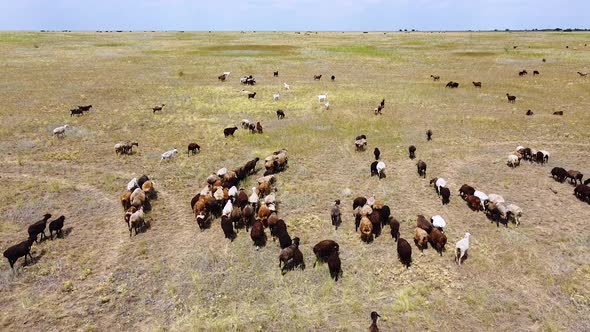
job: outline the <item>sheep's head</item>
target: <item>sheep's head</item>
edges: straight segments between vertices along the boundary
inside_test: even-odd
[[[469,239],[470,237],[470,233],[468,232],[466,232],[464,236],[465,238]]]

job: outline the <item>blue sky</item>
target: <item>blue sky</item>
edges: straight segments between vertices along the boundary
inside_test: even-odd
[[[42,29],[57,30],[212,30],[391,30],[406,29],[429,30],[526,29],[541,28],[590,28],[590,0],[372,0],[219,0],[215,1],[161,0],[130,1],[125,0],[0,0],[0,30],[38,30]]]

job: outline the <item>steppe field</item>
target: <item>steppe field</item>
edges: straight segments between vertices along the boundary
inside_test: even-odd
[[[380,312],[379,328],[384,331],[590,331],[590,205],[575,198],[572,184],[551,179],[550,170],[557,166],[590,174],[590,78],[576,74],[590,70],[590,33],[524,32],[469,33],[295,32],[168,32],[78,33],[0,32],[0,250],[27,239],[27,227],[47,213],[66,216],[64,238],[32,245],[34,263],[24,266],[20,257],[13,272],[3,256],[0,266],[0,331],[364,331],[370,326],[370,311]],[[222,167],[237,168],[255,157],[263,158],[282,148],[288,148],[289,167],[277,176],[277,210],[292,237],[299,237],[307,268],[282,274],[278,266],[279,244],[270,240],[258,252],[245,230],[232,242],[224,238],[218,218],[207,231],[199,231],[189,202],[205,186],[207,176]],[[387,204],[401,224],[400,235],[413,245],[413,265],[407,270],[400,262],[388,225],[373,243],[365,244],[353,227],[352,199],[373,194]],[[130,238],[119,198],[129,180],[144,173],[152,179],[159,194],[147,216],[151,228]],[[457,193],[464,182],[484,192],[498,194],[524,210],[520,226],[491,223],[483,213],[471,211]],[[421,254],[412,241],[417,215],[441,215],[447,220],[447,249],[441,257],[430,247]],[[314,268],[312,246],[326,238],[339,242],[343,277],[334,283],[325,263]],[[552,153],[547,165],[525,162],[513,169],[505,163],[518,144]],[[461,267],[454,263],[453,248],[466,231],[472,233],[468,259]],[[238,126],[243,118],[262,122],[263,135],[238,129],[233,137],[223,137],[223,128]],[[443,206],[428,180],[444,176],[452,193],[450,204]],[[379,146],[387,177],[380,180],[369,175],[374,148]],[[129,140],[140,142],[133,155],[115,156],[114,143]],[[336,231],[329,220],[334,200],[341,199],[343,225]],[[256,174],[240,183],[248,192],[265,170],[260,160]],[[369,145],[365,152],[355,152],[354,139],[365,133]],[[418,177],[415,164],[418,158],[428,163],[426,179]],[[70,116],[70,109],[91,103],[94,107],[82,116]],[[254,75],[258,84],[247,88],[238,81],[244,75]],[[176,147],[180,152],[169,161],[160,162],[160,154]],[[51,136],[54,127],[69,124],[64,139]],[[186,148],[191,141],[202,145],[200,154],[188,156]],[[382,116],[372,114],[382,98],[386,100]],[[252,101],[240,92],[243,88],[258,92]],[[409,160],[407,149],[416,144],[417,159]],[[316,97],[328,93],[329,111]],[[444,88],[450,80],[461,83],[458,89]],[[166,103],[162,112],[153,114],[151,107]],[[274,111],[284,109],[286,118],[278,121]],[[232,72],[224,83],[216,77],[226,71]],[[507,103],[506,93],[517,96],[516,104]],[[426,129],[433,129],[433,141],[426,142]],[[470,82],[482,81],[481,90]],[[429,75],[441,75],[437,83]]]

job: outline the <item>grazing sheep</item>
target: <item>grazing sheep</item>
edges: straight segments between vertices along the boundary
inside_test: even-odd
[[[327,94],[320,94],[322,95],[318,95],[318,102],[326,102],[327,100]]]
[[[508,156],[507,165],[511,167],[516,167],[520,165],[520,160],[517,155],[511,154]]]
[[[423,250],[427,248],[428,239],[428,233],[424,230],[422,228],[416,227],[415,230],[415,235],[414,240],[415,244],[422,253],[424,251]]]
[[[459,83],[451,81],[449,81],[446,85],[447,88],[457,88],[459,87]]]
[[[150,180],[148,176],[147,175],[143,175],[138,179],[137,180],[137,187],[142,188],[145,182]]]
[[[377,321],[379,317],[381,317],[377,312],[373,311],[372,313],[371,311],[371,317],[372,323],[369,328],[369,332],[379,332],[379,329],[377,325]]]
[[[335,77],[336,79],[335,75],[332,75],[331,77],[331,81],[335,81]]]
[[[524,76],[528,74],[529,73],[525,70],[520,71],[519,74],[518,72],[519,76]]]
[[[551,174],[554,179],[557,178],[558,181],[563,183],[568,176],[568,172],[564,169],[560,167],[555,167],[551,170]]]
[[[577,73],[578,73],[580,77],[586,77],[588,73],[586,72],[582,72],[578,71]]]
[[[360,228],[361,238],[364,242],[368,243],[372,241],[373,239],[373,225],[369,219],[365,216],[362,216],[361,219],[359,227]]]
[[[333,251],[330,256],[329,256],[327,261],[331,277],[334,281],[338,281],[338,278],[342,276],[341,261],[339,257],[339,252],[337,251]]]
[[[233,205],[231,201],[229,200],[228,200],[225,205],[222,211],[222,216],[229,216],[231,213],[233,209]]]
[[[414,145],[410,145],[408,149],[409,153],[409,157],[410,159],[414,159],[415,158],[415,154],[416,148]]]
[[[475,193],[475,189],[472,187],[466,184],[463,184],[459,190],[460,196],[465,200],[469,195],[473,195]]]
[[[196,143],[189,143],[188,145],[188,149],[187,154],[188,154],[192,153],[193,155],[200,151],[200,146]]]
[[[390,216],[389,219],[390,230],[392,237],[396,243],[398,241],[400,234],[399,230],[400,226],[400,225],[399,221],[392,216]]]
[[[489,194],[488,197],[488,201],[494,203],[505,203],[505,199],[501,196],[497,194]]]
[[[251,205],[247,205],[243,207],[242,212],[242,221],[245,225],[247,230],[252,226],[255,221],[255,210]]]
[[[474,211],[479,211],[483,210],[481,200],[477,197],[473,195],[468,195],[466,198],[467,203],[469,208],[473,210]]]
[[[161,104],[160,106],[156,106],[152,108],[153,112],[153,113],[162,111],[162,110],[165,105],[166,104]]]
[[[520,217],[522,216],[523,212],[521,208],[514,204],[508,204],[510,205],[506,206],[507,212],[507,218],[508,220],[512,220],[516,225],[517,227],[520,223]]]
[[[552,115],[559,115],[561,116],[565,113],[562,111],[557,111],[552,113],[554,114]]]
[[[132,214],[131,215],[129,219],[129,226],[130,238],[132,235],[132,231],[135,230],[135,235],[137,235],[140,230],[145,226],[145,215],[143,209],[143,207],[140,207],[137,211]]]
[[[328,100],[324,105],[325,106],[325,110],[329,110],[330,106],[330,104]]]
[[[411,256],[412,250],[410,244],[405,239],[401,238],[399,238],[397,242],[397,248],[398,258],[402,264],[406,266],[408,269],[411,265],[412,260]]]
[[[463,239],[460,240],[456,243],[455,248],[455,262],[461,265],[463,261],[466,257],[469,246],[470,233],[466,232]]]
[[[362,196],[358,196],[360,197],[356,197],[353,201],[353,210],[354,210],[358,207],[363,207],[366,203],[367,205],[367,198]]]
[[[121,196],[120,198],[123,209],[125,211],[131,207],[131,196],[132,192],[130,191],[125,191]]]
[[[440,80],[440,76],[436,75],[430,75],[431,78],[433,78],[433,81],[437,81]]]
[[[516,99],[516,96],[511,95],[508,93],[506,93],[507,98],[509,103],[515,103]]]
[[[367,145],[367,141],[366,138],[362,138],[363,134],[362,136],[357,137],[357,138],[355,141],[355,145],[356,151],[363,151],[365,150]],[[358,137],[362,137],[360,138]]]
[[[276,111],[277,118],[280,119],[284,119],[285,115],[284,111],[280,109]]]
[[[433,132],[432,133],[431,129],[428,129],[426,133],[427,137],[427,141],[431,141],[432,140],[432,136]]]
[[[447,184],[446,180],[443,178],[434,178],[430,180],[430,185],[434,184],[434,187],[436,192],[439,197],[441,194],[440,192],[442,188],[446,186]]]
[[[379,177],[379,179],[385,178],[386,176],[385,172],[384,171],[386,166],[384,162],[380,161],[379,161],[376,166],[376,170]]]
[[[84,106],[78,106],[78,109],[84,111],[84,112],[89,111],[92,107],[92,105],[88,105]]]
[[[319,75],[314,75],[314,80],[318,80],[319,81],[321,79],[322,75],[321,74]]]
[[[66,124],[65,125],[58,127],[56,127],[53,131],[53,136],[58,136],[56,137],[61,138],[65,137],[65,130],[70,128],[70,126]]]
[[[227,76],[224,74],[218,76],[218,80],[224,82],[226,80]]]
[[[12,270],[14,270],[14,265],[17,259],[24,256],[25,260],[24,264],[27,265],[27,254],[33,262],[33,258],[30,253],[31,245],[37,240],[33,238],[28,238],[28,239],[10,247],[4,251],[3,256],[7,258]]]
[[[427,166],[425,162],[421,160],[419,160],[417,164],[416,163],[417,169],[418,174],[424,178],[426,177],[426,170]]]
[[[249,129],[251,124],[253,123],[248,119],[243,119],[241,122],[241,127],[244,129]]]
[[[274,94],[273,95],[273,101],[278,101],[280,97],[280,94],[278,93]]]
[[[261,124],[259,123],[261,122],[257,122],[256,127],[256,129],[257,133],[262,134],[263,132],[263,128]]]
[[[251,92],[253,93],[248,93],[248,99],[254,99],[256,95],[256,92]]]
[[[580,181],[580,184],[582,184],[583,174],[578,171],[574,170],[568,170],[567,173],[566,177],[569,178],[572,184],[576,185],[578,180]]]
[[[376,147],[374,150],[374,152],[375,160],[379,160],[380,158],[380,150]]]
[[[264,227],[261,221],[257,220],[256,220],[253,225],[250,234],[252,240],[253,240],[254,244],[257,248],[257,250],[261,247],[265,246],[266,242],[266,235],[264,231]]]
[[[273,77],[278,77],[279,75],[279,71],[274,71],[273,73]]]
[[[140,188],[136,188],[132,193],[130,197],[130,200],[131,206],[135,206],[137,208],[143,207],[146,199],[145,192]]]
[[[429,235],[429,237],[431,245],[441,256],[447,241],[446,235],[437,228],[435,228]]]
[[[444,228],[446,227],[446,222],[440,215],[436,215],[431,217],[431,222],[434,228],[435,228],[441,231],[442,232],[444,232]]]
[[[225,238],[226,238],[233,242],[233,241],[236,237],[236,234],[233,227],[232,222],[229,216],[225,215],[222,215],[220,224],[224,234]]]
[[[533,72],[533,76],[538,75],[541,73],[537,70],[534,70]]]
[[[286,229],[286,225],[285,224],[285,228],[281,231],[277,233],[279,241],[280,248],[283,249],[291,245],[292,245],[292,240]],[[280,221],[284,224],[284,222],[285,221],[279,220]]]
[[[417,215],[417,218],[416,227],[423,229],[427,233],[429,234],[432,230],[434,228],[432,224],[422,215]]]
[[[473,195],[479,198],[483,209],[484,207],[484,205],[485,201],[489,200],[489,196],[484,193],[480,191],[476,190],[475,191]]]
[[[286,90],[290,90],[290,86],[286,83],[284,83],[284,89]]]
[[[535,114],[534,113],[533,111],[529,109],[530,110],[527,110],[526,114],[527,116],[531,116]]]
[[[574,190],[574,195],[579,199],[590,204],[590,187],[585,184],[577,185]]]
[[[440,193],[442,198],[442,205],[449,204],[450,200],[450,197],[451,193],[449,188],[445,187],[444,187],[440,189]]]
[[[234,132],[239,128],[235,127],[227,127],[229,128],[225,128],[223,132],[224,132],[224,137],[232,136],[233,138]]]
[[[229,216],[229,219],[236,229],[240,229],[245,227],[246,225],[244,220],[242,217],[242,209],[234,204],[232,211]]]
[[[47,224],[48,219],[51,218],[51,214],[45,214],[42,220],[37,221],[29,226],[28,229],[29,238],[33,238],[35,242],[39,242],[37,241],[37,237],[40,233],[41,235],[40,240],[46,239],[45,229]]]
[[[63,231],[62,231],[65,218],[63,215],[50,222],[49,225],[50,237],[52,241],[53,239],[53,233],[55,230],[57,238],[61,234],[63,239]]]
[[[77,115],[83,115],[84,113],[85,112],[81,109],[71,109],[70,112],[71,113],[70,116]]]
[[[161,157],[161,161],[165,160],[169,160],[177,153],[177,149],[173,149],[162,153]]]
[[[316,260],[313,265],[314,269],[318,261],[323,262],[327,262],[330,255],[334,252],[339,252],[339,244],[332,240],[322,240],[313,247],[313,251],[316,257]]]
[[[297,267],[301,267],[302,271],[305,269],[305,265],[302,254],[299,248],[300,239],[297,237],[295,237],[293,243],[289,247],[282,249],[279,258],[280,263],[279,266],[281,265],[281,262],[283,262],[282,274],[284,275],[288,270],[292,270]]]
[[[480,82],[472,82],[474,86],[474,87],[479,88],[483,87],[482,86],[482,83]]]
[[[331,217],[332,225],[335,226],[336,231],[342,222],[341,218],[340,205],[340,200],[336,200],[334,205],[331,210]]]

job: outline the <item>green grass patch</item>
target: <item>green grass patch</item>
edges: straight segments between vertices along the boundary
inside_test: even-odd
[[[374,46],[366,45],[343,45],[339,46],[335,46],[322,48],[325,50],[330,52],[341,53],[348,53],[361,55],[374,56],[387,56],[392,54],[392,52]]]

